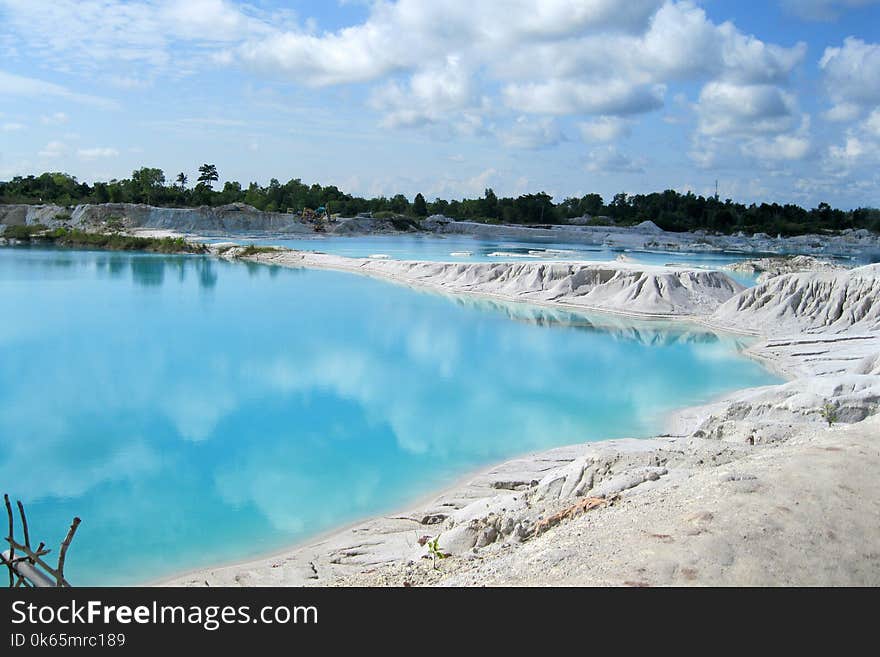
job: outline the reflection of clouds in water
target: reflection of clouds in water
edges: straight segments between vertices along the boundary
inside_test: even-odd
[[[156,472],[161,464],[161,460],[152,447],[139,437],[120,438],[119,444],[106,446],[102,437],[93,442],[101,444],[89,446],[86,440],[71,432],[44,436],[42,440],[28,440],[26,446],[19,440],[4,441],[4,454],[0,464],[0,480],[14,487],[15,494],[23,500],[33,501],[53,496],[64,497],[78,497],[97,485],[115,481],[134,480],[144,475]],[[8,428],[4,428],[4,435],[15,435]]]
[[[547,360],[545,340],[551,339],[526,332],[495,343],[491,354],[460,354],[456,335],[443,336],[443,329],[423,327],[415,341],[432,348],[417,350],[419,367],[413,367],[413,359],[394,358],[392,354],[375,353],[337,344],[309,345],[296,360],[281,356],[265,361],[249,361],[245,366],[251,380],[262,374],[266,383],[288,393],[294,391],[306,393],[316,387],[361,404],[368,416],[391,425],[400,448],[410,452],[443,455],[459,452],[490,455],[504,450],[505,445],[522,449],[583,438],[587,425],[596,418],[582,416],[578,409],[591,397],[589,368],[580,367],[565,353]],[[454,366],[455,380],[444,376]],[[499,353],[512,355],[496,360]]]
[[[158,408],[171,420],[180,436],[190,441],[202,441],[209,438],[222,418],[238,406],[238,395],[223,386],[215,383],[208,388],[190,386],[175,386],[158,402]]]
[[[681,397],[734,386],[741,380],[735,357],[723,358],[727,344],[711,334],[506,304],[449,302],[442,297],[347,274],[237,265],[200,258],[104,254],[79,254],[92,268],[75,266],[51,285],[10,285],[0,262],[0,312],[14,308],[17,332],[6,335],[0,323],[0,441],[9,441],[12,449],[0,454],[0,481],[13,481],[22,498],[56,495],[90,507],[94,515],[125,528],[136,550],[140,523],[157,522],[217,542],[250,521],[266,532],[265,521],[286,535],[337,522],[339,515],[405,497],[420,483],[513,454],[549,446],[643,431],[656,411],[680,405]],[[155,539],[157,549],[175,545],[171,529]],[[163,522],[162,504],[144,504],[148,496],[174,508]],[[22,477],[12,463],[38,462]],[[130,499],[133,515],[143,510],[144,518],[126,518],[124,501]],[[117,276],[122,262],[132,276]]]
[[[262,449],[246,451],[237,455],[235,462],[222,465],[215,471],[214,482],[217,492],[224,501],[237,506],[253,504],[276,529],[295,534],[316,526],[327,526],[338,522],[339,513],[369,507],[376,499],[381,478],[378,467],[364,463],[352,463],[341,459],[333,463],[324,463],[322,468],[303,466],[313,461],[310,451],[316,448],[291,436],[276,435],[268,438]],[[331,466],[335,485],[327,486],[328,470]]]

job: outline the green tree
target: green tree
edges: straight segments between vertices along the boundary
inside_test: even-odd
[[[484,197],[482,205],[482,215],[487,218],[498,218],[498,200],[496,195],[491,188],[486,188],[484,191]]]
[[[176,178],[176,183],[181,189],[185,188],[188,181],[188,178],[184,172],[179,172]]]
[[[417,193],[414,200],[413,205],[413,211],[415,215],[419,217],[423,217],[427,216],[427,205],[425,199],[421,193]]]
[[[408,199],[402,194],[398,194],[390,199],[389,204],[392,211],[399,214],[406,214],[410,205]]]
[[[210,189],[212,189],[212,183],[218,181],[219,177],[217,169],[215,165],[205,163],[199,167],[199,173],[198,182],[204,185]]]
[[[161,169],[148,167],[143,167],[132,172],[131,183],[132,191],[136,202],[143,202],[149,204],[154,203],[159,195],[164,185],[165,181],[164,173]]]

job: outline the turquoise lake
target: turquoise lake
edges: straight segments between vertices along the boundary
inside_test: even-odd
[[[476,468],[522,453],[577,442],[657,433],[669,411],[736,389],[779,381],[756,363],[739,355],[737,338],[718,336],[695,326],[622,320],[433,294],[346,273],[299,270],[220,261],[205,257],[10,248],[0,250],[0,489],[26,504],[33,542],[44,541],[55,551],[75,514],[84,519],[66,560],[68,579],[74,584],[140,584],[190,568],[257,556],[365,516],[397,510],[418,497],[449,484]]]

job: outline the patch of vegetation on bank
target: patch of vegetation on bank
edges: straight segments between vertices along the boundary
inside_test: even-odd
[[[40,234],[48,230],[47,226],[40,224],[22,225],[7,226],[2,234],[2,236],[8,239],[24,241],[30,241],[32,237]]]
[[[243,248],[243,249],[238,255],[238,257],[245,257],[265,253],[274,253],[278,251],[277,247],[267,246],[261,246],[250,244]]]
[[[48,242],[58,246],[73,248],[87,248],[124,251],[141,251],[161,253],[207,253],[205,244],[191,243],[182,238],[164,237],[160,238],[132,236],[115,233],[101,233],[89,232],[76,229],[60,228],[50,230],[44,225],[37,224],[26,226],[10,226],[5,229],[2,237],[28,242]]]

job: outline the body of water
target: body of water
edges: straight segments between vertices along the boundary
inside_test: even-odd
[[[622,255],[635,262],[652,265],[675,264],[714,269],[739,261],[759,257],[763,254],[745,254],[737,252],[663,251],[635,250],[537,239],[528,241],[486,239],[462,235],[395,235],[362,236],[319,236],[311,238],[267,237],[250,237],[232,238],[239,242],[280,246],[300,250],[314,251],[350,257],[377,257],[401,260],[421,260],[439,262],[481,262],[554,260],[573,261],[613,261]],[[756,277],[732,272],[726,273],[745,285],[753,285]],[[215,242],[229,241],[229,236],[208,240]]]
[[[735,389],[777,381],[765,369],[739,355],[737,342],[690,325],[638,322],[433,294],[347,273],[296,270],[215,260],[208,257],[0,248],[0,488],[26,503],[33,542],[45,541],[55,551],[74,514],[84,519],[66,562],[73,584],[130,584],[152,580],[184,569],[261,554],[365,516],[390,511],[481,466],[533,450],[605,438],[653,435],[668,412]]]

